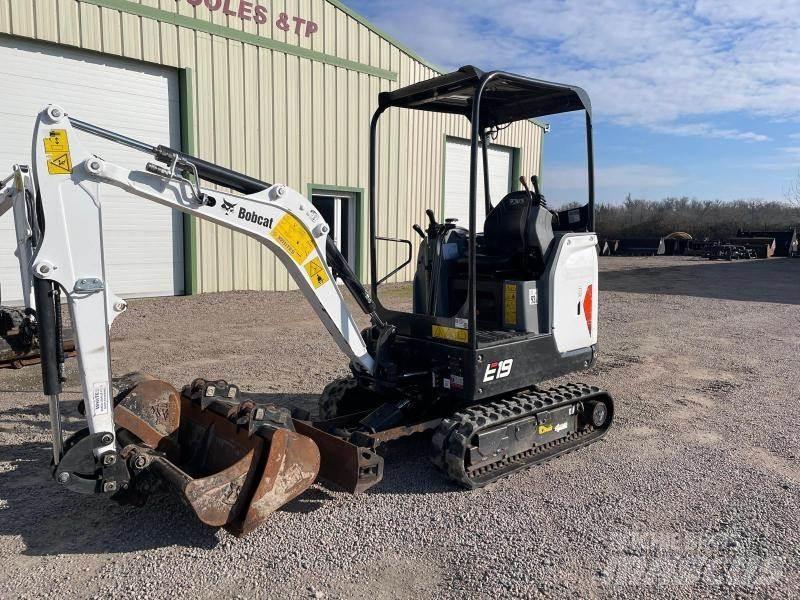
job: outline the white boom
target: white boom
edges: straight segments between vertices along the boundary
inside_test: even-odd
[[[32,259],[34,231],[33,226],[28,220],[27,215],[33,208],[35,200],[35,190],[32,175],[28,167],[14,164],[12,174],[0,182],[0,218],[7,210],[12,210],[14,220],[17,245],[16,255],[18,259],[25,307],[29,309],[33,307],[32,290],[32,274],[30,267]]]
[[[149,163],[137,171],[107,162],[85,149],[64,109],[51,104],[37,117],[32,152],[32,174],[25,167],[15,167],[14,176],[4,180],[0,214],[13,207],[18,239],[18,255],[26,300],[29,304],[32,278],[55,282],[66,295],[74,333],[90,433],[110,434],[102,438],[109,443],[95,450],[97,456],[114,449],[114,432],[109,345],[109,330],[115,319],[128,305],[108,287],[104,258],[100,182],[115,186],[138,196],[248,235],[275,252],[342,351],[351,359],[352,366],[371,375],[375,365],[341,293],[326,256],[330,228],[309,200],[285,185],[274,185],[250,195],[237,195],[200,187],[196,169],[189,163],[175,159],[168,168]],[[38,196],[44,224],[41,239],[33,240],[36,200]],[[60,435],[54,430],[54,451],[57,464],[61,446]]]

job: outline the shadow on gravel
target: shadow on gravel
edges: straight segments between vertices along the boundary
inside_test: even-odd
[[[600,290],[607,291],[690,296],[716,299],[791,304],[800,304],[800,260],[784,258],[723,262],[696,260],[676,266],[648,267],[614,270],[614,257],[609,257],[600,278]]]
[[[34,556],[68,554],[122,553],[174,545],[210,548],[218,544],[215,531],[202,525],[178,499],[169,495],[157,495],[143,508],[120,505],[104,497],[80,495],[61,488],[51,477],[51,446],[43,441],[0,445],[0,464],[6,463],[0,475],[0,535],[20,536],[26,547],[24,554]],[[40,429],[49,437],[48,407],[45,403],[0,410],[0,426],[19,437],[34,428]],[[62,402],[63,415],[78,417],[76,401]],[[65,438],[83,425],[82,421],[66,421]]]
[[[10,463],[14,469],[0,474],[0,500],[5,503],[0,521],[0,535],[20,536],[26,545],[25,555],[34,555],[123,553],[175,545],[179,546],[211,548],[217,544],[215,531],[202,525],[178,499],[167,495],[156,497],[143,508],[122,506],[106,498],[95,496],[82,496],[59,487],[50,476],[51,447],[43,442],[0,446],[0,462]]]
[[[318,486],[309,489],[292,501],[277,510],[283,512],[299,514],[309,514],[323,507],[326,502],[333,498],[328,491]]]
[[[430,461],[431,443],[431,434],[418,434],[409,438],[390,443],[385,457],[384,476],[381,482],[366,492],[368,494],[434,494],[462,492],[464,490],[448,480],[444,474]]]
[[[23,407],[10,408],[0,411],[0,428],[8,425],[17,426],[26,426],[46,428],[49,436],[49,406],[44,403],[27,405]],[[60,400],[60,405],[65,437],[75,432],[79,427],[71,427],[70,418],[83,418],[78,411],[79,401]],[[41,395],[41,391],[37,390],[37,394]]]

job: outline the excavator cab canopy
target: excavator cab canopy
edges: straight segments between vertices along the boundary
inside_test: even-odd
[[[591,105],[587,93],[579,87],[543,81],[503,72],[493,72],[480,97],[480,119],[482,127],[491,127],[526,119],[580,110],[584,110],[591,116]],[[487,73],[473,66],[464,66],[457,71],[391,91],[379,94],[379,107],[383,110],[392,107],[406,108],[433,112],[462,115],[471,120],[473,115],[473,104],[477,93]]]
[[[415,110],[462,116],[469,121],[471,142],[469,175],[468,222],[461,224],[466,236],[466,290],[459,290],[458,299],[465,295],[466,301],[457,308],[451,307],[446,313],[457,315],[460,323],[467,322],[465,345],[474,350],[478,348],[477,258],[480,250],[484,259],[489,254],[497,260],[517,260],[517,254],[535,255],[530,272],[513,274],[512,280],[528,280],[544,268],[544,249],[553,239],[553,220],[561,232],[592,232],[594,227],[594,173],[591,104],[587,93],[580,87],[550,82],[501,71],[483,71],[473,66],[464,66],[454,72],[379,94],[378,107],[372,118],[370,137],[370,191],[371,291],[381,317],[405,334],[430,340],[430,326],[454,328],[453,318],[419,312],[409,313],[387,309],[381,302],[378,289],[381,284],[411,261],[411,252],[407,261],[379,280],[377,240],[405,243],[411,248],[410,240],[379,237],[377,226],[378,125],[382,114],[393,108]],[[544,197],[539,194],[538,181],[531,181],[539,198],[535,212],[536,228],[529,229],[527,216],[524,223],[507,211],[500,211],[493,215],[494,204],[491,199],[488,162],[488,147],[496,133],[512,123],[575,111],[584,111],[586,128],[588,202],[578,208],[555,213],[539,206]],[[482,186],[484,191],[484,210],[487,220],[479,224],[477,216],[477,195]],[[509,246],[505,241],[515,236],[532,239],[518,248]],[[432,210],[427,210],[432,227],[437,225]],[[436,286],[447,287],[450,282],[437,279]],[[518,192],[520,198],[532,198],[531,193]],[[483,259],[482,268],[496,271]],[[483,182],[479,176],[479,165],[483,162]]]

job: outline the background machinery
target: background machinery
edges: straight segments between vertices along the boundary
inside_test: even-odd
[[[6,203],[12,205],[21,236],[19,254],[24,291],[33,297],[30,320],[41,342],[43,391],[50,401],[54,479],[69,489],[138,504],[163,485],[176,490],[204,522],[244,535],[319,478],[355,493],[381,481],[387,441],[432,431],[433,459],[449,478],[466,487],[480,487],[502,476],[595,441],[607,432],[614,416],[611,395],[589,385],[569,384],[543,390],[539,382],[591,367],[596,360],[598,313],[596,235],[592,232],[594,217],[591,109],[583,89],[464,66],[461,70],[381,95],[371,126],[370,200],[371,280],[368,292],[334,244],[329,227],[308,199],[281,184],[272,185],[162,146],[154,147],[72,118],[54,104],[39,113],[34,136],[32,168],[15,166]],[[276,253],[350,363],[351,376],[331,382],[321,395],[319,420],[302,411],[272,405],[228,382],[197,379],[181,390],[140,373],[112,379],[108,329],[127,306],[107,285],[103,260],[100,182],[244,233]],[[471,123],[470,218],[466,228],[427,211],[427,226],[414,228],[420,238],[411,312],[392,310],[381,304],[377,258],[377,133],[380,116],[389,109],[434,111],[464,116]],[[478,181],[478,160],[485,162],[493,131],[515,121],[575,110],[586,111],[589,195],[586,206],[559,213],[548,210],[536,180],[492,204],[488,180]],[[63,442],[58,399],[63,381],[62,295],[66,298],[76,343],[87,427]],[[94,134],[137,149],[154,159],[134,171],[105,161],[82,145]],[[336,282],[341,280],[371,324],[360,332]],[[479,185],[485,186],[486,221],[475,220]],[[233,191],[223,192],[201,187],[203,180]]]

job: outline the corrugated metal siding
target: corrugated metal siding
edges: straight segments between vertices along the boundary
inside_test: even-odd
[[[368,189],[368,146],[370,117],[376,106],[378,93],[435,76],[437,71],[424,65],[327,0],[260,0],[273,18],[263,26],[174,0],[142,0],[137,3],[344,59],[398,73],[396,81],[165,22],[78,0],[0,0],[0,32],[74,46],[194,71],[194,97],[197,152],[201,157],[271,182],[282,182],[305,194],[308,183]],[[383,117],[380,133],[379,194],[379,235],[412,238],[411,224],[423,222],[425,208],[441,209],[445,136],[469,137],[466,120],[451,116],[393,111]],[[287,273],[271,253],[252,240],[206,222],[195,222],[198,260],[198,291],[209,292],[237,289],[284,290],[294,287]],[[539,173],[543,130],[532,123],[519,123],[501,132],[496,143],[519,148],[523,174]],[[319,32],[308,38],[273,28],[274,17],[281,12],[305,17],[319,24]],[[381,274],[391,270],[405,257],[402,248],[385,243],[379,245]],[[368,249],[366,203],[362,203],[361,253]],[[413,272],[413,263],[394,277],[396,281],[409,280]],[[369,261],[363,255],[363,276]]]

